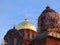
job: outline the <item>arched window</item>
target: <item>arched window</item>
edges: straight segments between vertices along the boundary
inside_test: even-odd
[[[14,45],[17,45],[17,40],[18,39],[14,38]]]
[[[7,45],[11,45],[11,38],[8,37],[8,41]]]
[[[26,32],[25,34],[26,40],[28,37],[28,32]]]
[[[30,33],[30,39],[32,39],[32,33]]]

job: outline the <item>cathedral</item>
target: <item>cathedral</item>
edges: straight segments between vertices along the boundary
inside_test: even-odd
[[[14,28],[10,29],[9,30],[4,37],[4,45],[60,45],[60,16],[56,11],[52,9],[48,6],[45,8],[46,9],[42,11],[42,12],[38,18],[38,26],[37,27],[39,28],[36,29],[35,25],[31,23],[28,19],[28,18],[24,19],[26,20],[22,22],[17,26],[13,26],[13,27]]]

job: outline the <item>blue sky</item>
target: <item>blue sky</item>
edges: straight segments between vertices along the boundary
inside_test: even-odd
[[[0,0],[0,45],[1,45],[4,35],[6,34],[8,30],[12,28],[14,24],[14,19],[16,22],[16,27],[20,22],[25,21],[23,20],[27,17],[25,16],[27,12],[28,15],[28,18],[30,22],[34,23],[34,25],[36,25],[37,28],[37,22],[38,17],[41,13],[46,7],[46,4],[47,0]],[[60,0],[48,0],[48,5],[53,9],[60,14]],[[35,23],[35,22],[36,22],[36,23]]]

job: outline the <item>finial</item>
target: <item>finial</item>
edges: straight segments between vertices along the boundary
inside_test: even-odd
[[[48,7],[47,5],[46,9],[50,9],[49,5]]]
[[[26,16],[25,21],[28,21],[28,13],[26,13],[25,16]]]
[[[15,26],[12,28],[15,29]]]
[[[15,25],[16,21],[14,19],[14,25],[13,29],[15,29]]]
[[[46,0],[46,9],[50,9],[49,5],[48,4],[48,0]]]

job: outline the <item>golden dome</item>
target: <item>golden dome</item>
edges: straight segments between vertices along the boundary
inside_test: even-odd
[[[34,31],[37,31],[35,26],[30,22],[29,23],[28,19],[25,19],[25,21],[19,24],[16,28],[17,30],[24,29],[30,29]]]

